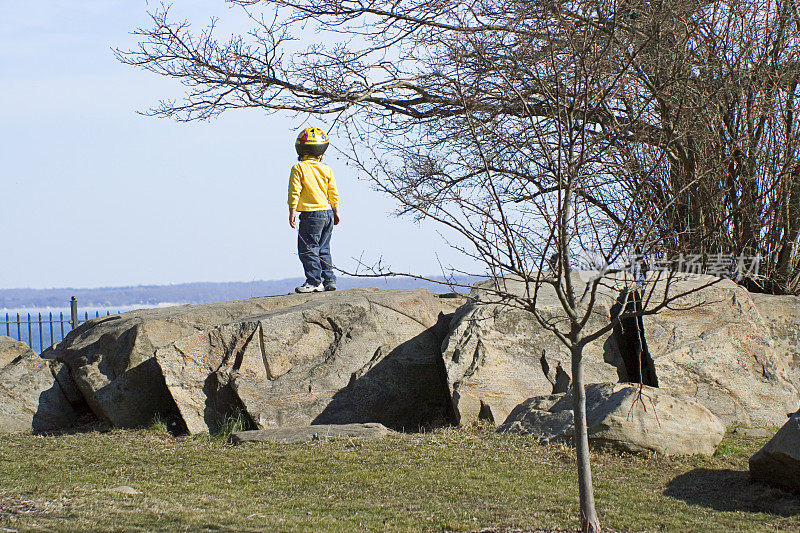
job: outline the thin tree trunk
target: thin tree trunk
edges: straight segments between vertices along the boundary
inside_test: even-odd
[[[786,204],[785,209],[784,231],[782,236],[780,250],[776,261],[774,277],[780,289],[780,293],[791,293],[793,289],[791,285],[793,281],[792,276],[796,254],[795,249],[800,231],[800,167],[796,167],[793,172],[786,177],[789,182],[789,192],[785,200]]]
[[[589,452],[587,422],[587,416],[582,354],[583,348],[581,344],[574,344],[571,351],[572,365],[572,384],[574,423],[575,429],[574,443],[576,451],[577,459],[579,489],[581,530],[586,533],[601,532],[600,525],[595,506]]]

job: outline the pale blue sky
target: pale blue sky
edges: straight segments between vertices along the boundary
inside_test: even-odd
[[[296,161],[293,144],[301,120],[289,116],[267,115],[257,110],[233,111],[211,122],[185,124],[137,115],[161,98],[182,94],[174,81],[118,64],[109,48],[133,46],[132,29],[148,23],[146,0],[38,0],[34,2],[0,1],[0,288],[88,287],[208,281],[243,281],[301,276],[301,268],[296,255],[296,237],[287,224],[286,191],[289,167]],[[465,265],[437,234],[438,226],[392,217],[393,202],[375,191],[331,152],[325,161],[334,168],[342,197],[343,223],[334,231],[333,257],[342,268],[354,269],[354,258],[382,259],[396,269],[423,274],[440,273],[436,253],[445,264]],[[221,0],[175,0],[173,11],[190,19],[199,29],[212,15],[221,17],[221,29],[229,32],[246,27],[246,21]]]

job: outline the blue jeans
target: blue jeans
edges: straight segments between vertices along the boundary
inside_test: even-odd
[[[304,269],[307,283],[316,286],[323,282],[326,286],[335,285],[336,279],[333,270],[333,265],[330,250],[330,244],[333,228],[333,210],[321,210],[321,211],[299,212],[298,253]]]

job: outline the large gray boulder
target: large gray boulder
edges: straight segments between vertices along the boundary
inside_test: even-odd
[[[470,301],[456,312],[451,325],[451,330],[442,347],[448,382],[457,419],[463,424],[485,419],[501,424],[516,406],[532,396],[540,396],[567,391],[571,380],[571,356],[564,344],[550,331],[542,327],[533,314],[511,302],[502,301],[496,294],[496,289],[523,298],[532,294],[535,285],[508,278],[500,278],[476,284],[470,295]],[[611,332],[585,347],[587,383],[617,381],[621,358],[616,344],[609,342]],[[538,311],[563,329],[567,317],[553,288],[542,284],[536,298]],[[598,330],[610,323],[612,306],[616,303],[617,291],[602,286],[587,327]],[[586,284],[579,273],[573,277],[573,283],[581,289]]]
[[[775,346],[776,354],[785,357],[791,371],[790,378],[796,387],[800,388],[800,296],[788,295],[774,295],[755,293],[751,293],[751,297],[759,312],[768,326]]]
[[[238,301],[139,310],[118,315],[93,319],[83,324],[68,334],[65,340],[43,353],[43,357],[60,361],[67,365],[77,387],[95,414],[103,420],[117,427],[137,427],[149,425],[156,415],[177,416],[177,408],[164,383],[163,375],[154,358],[156,350],[200,331],[210,330],[222,324],[232,323],[249,315],[269,311],[284,304],[280,298],[255,298]],[[301,302],[305,296],[298,295]]]
[[[37,355],[25,344],[0,335],[0,364],[0,382],[0,434],[32,431],[36,433],[43,433],[71,427],[77,419],[77,414],[56,378],[59,373],[66,384],[68,377],[63,374],[63,368],[57,363],[44,360]]]
[[[692,400],[671,395],[658,388],[628,384],[590,384],[586,387],[587,423],[590,442],[595,445],[611,447],[619,450],[637,452],[652,451],[666,455],[712,455],[725,434],[725,426],[709,410]],[[531,398],[517,407],[497,431],[531,435],[544,442],[572,439],[574,435],[574,423],[572,409],[572,392],[561,394]]]
[[[645,338],[657,373],[659,386],[671,392],[694,398],[727,424],[741,424],[749,426],[782,425],[787,413],[797,410],[800,399],[790,363],[792,357],[783,350],[777,350],[768,326],[755,304],[751,294],[731,280],[717,280],[707,277],[695,277],[670,283],[669,295],[688,293],[655,315],[644,317]],[[652,285],[651,307],[663,299],[666,283],[662,281]],[[702,286],[711,282],[715,283],[698,291]]]
[[[751,457],[749,461],[749,466],[752,479],[800,492],[800,412],[793,415],[763,448]]]
[[[667,297],[685,294],[657,314],[642,317],[640,324],[644,331],[645,349],[643,360],[647,376],[646,384],[656,385],[679,396],[694,398],[727,424],[780,425],[786,413],[796,410],[800,400],[789,353],[776,349],[769,328],[746,290],[731,281],[697,276],[667,281],[650,276],[644,296],[645,308],[652,309]],[[458,311],[451,325],[451,331],[443,346],[443,355],[456,416],[462,423],[487,418],[501,424],[514,407],[531,396],[542,396],[566,391],[571,379],[570,354],[554,334],[542,326],[528,310],[500,300],[492,291],[494,282],[511,295],[525,298],[533,292],[534,287],[508,278],[477,284],[471,295],[471,302]],[[631,355],[621,331],[619,327],[584,348],[586,383],[634,381],[639,375],[629,366]],[[594,309],[585,329],[588,334],[609,324],[621,290],[631,283],[623,277],[605,280],[598,291]],[[566,331],[567,317],[552,288],[543,285],[537,296],[537,306],[542,316]],[[578,294],[582,293],[590,276],[578,271],[572,281]]]
[[[316,424],[378,422],[395,429],[410,429],[447,422],[449,404],[443,383],[440,347],[447,321],[439,315],[445,306],[427,290],[401,290],[353,289],[327,293],[258,298],[235,302],[145,310],[91,321],[77,329],[50,353],[66,363],[92,409],[117,427],[147,426],[156,415],[176,418],[192,433],[218,430],[226,417],[242,415],[258,429]]]

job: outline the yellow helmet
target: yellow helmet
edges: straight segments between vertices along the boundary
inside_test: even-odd
[[[309,155],[310,156],[319,156],[323,154],[329,145],[329,139],[325,132],[320,128],[316,127],[308,127],[301,132],[298,137],[295,144],[296,150],[299,156]]]

